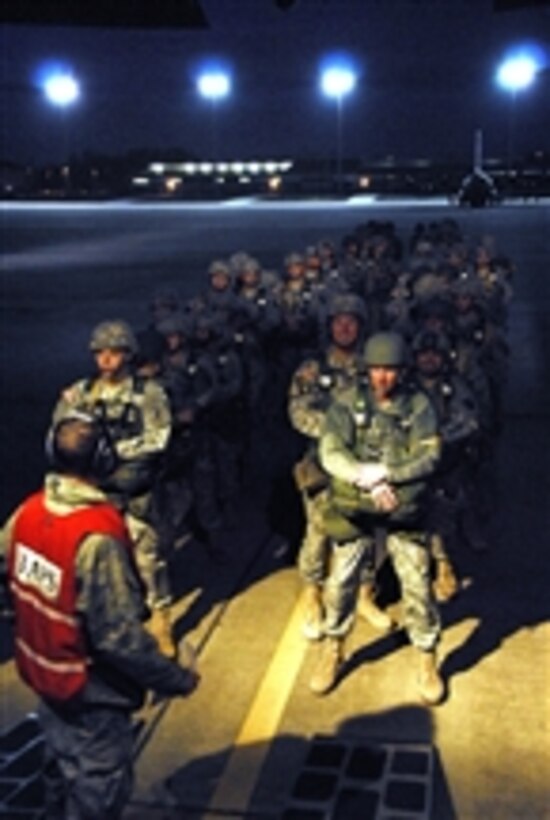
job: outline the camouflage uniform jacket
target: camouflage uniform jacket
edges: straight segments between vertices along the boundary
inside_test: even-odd
[[[331,488],[333,499],[352,516],[365,512],[371,514],[376,512],[369,492],[360,490],[356,486],[360,465],[367,462],[383,463],[387,470],[387,480],[395,489],[399,502],[398,508],[392,515],[392,520],[407,519],[417,516],[421,509],[421,499],[425,499],[428,479],[435,473],[440,457],[441,445],[435,412],[429,399],[423,392],[400,387],[392,399],[378,405],[369,390],[359,385],[350,403],[334,402],[329,407],[319,445],[320,462],[331,477]]]
[[[110,434],[118,456],[124,462],[150,458],[163,452],[167,445],[171,430],[171,415],[167,394],[157,381],[129,375],[115,385],[107,384],[98,378],[81,380],[64,390],[55,408],[53,415],[53,423],[57,422],[73,409],[93,415],[105,424]]]
[[[316,440],[320,438],[327,410],[332,400],[336,398],[342,399],[353,390],[360,376],[360,360],[356,354],[344,355],[336,348],[330,347],[325,355],[305,360],[294,373],[289,390],[289,416],[293,427],[308,438]]]
[[[292,378],[289,390],[288,412],[292,426],[309,440],[304,456],[294,466],[294,478],[299,489],[310,494],[328,486],[328,477],[319,464],[317,448],[317,442],[321,435],[327,410],[332,400],[337,397],[342,400],[352,392],[360,376],[360,360],[356,354],[346,354],[334,347],[330,347],[325,354],[318,357],[306,359],[295,372]]]
[[[419,387],[426,392],[436,412],[439,432],[442,440],[443,448],[464,444],[479,432],[480,427],[479,412],[476,400],[472,391],[464,379],[457,374],[452,374],[448,376],[440,376],[429,380],[417,377]]]

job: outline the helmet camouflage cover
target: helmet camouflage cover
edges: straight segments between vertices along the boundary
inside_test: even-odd
[[[346,314],[350,314],[355,316],[362,321],[366,321],[367,316],[365,303],[363,299],[355,294],[347,293],[335,295],[330,302],[328,310],[328,317],[331,319],[339,315]]]
[[[99,351],[108,348],[126,350],[132,354],[136,354],[138,350],[138,344],[134,333],[128,323],[122,320],[117,319],[115,320],[107,320],[100,323],[93,330],[91,336],[89,346],[91,351]]]

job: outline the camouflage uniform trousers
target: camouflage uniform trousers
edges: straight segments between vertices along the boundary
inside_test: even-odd
[[[386,542],[388,552],[401,587],[404,626],[411,642],[414,646],[425,651],[433,649],[438,642],[441,630],[439,613],[432,595],[430,577],[430,556],[425,533],[399,530],[388,533]],[[367,534],[356,539],[335,544],[332,550],[331,571],[325,585],[324,601],[326,614],[325,631],[328,636],[343,637],[349,632],[353,624],[358,587],[361,582],[361,572],[366,564],[374,568],[375,537]]]
[[[122,709],[94,706],[66,712],[62,708],[54,710],[42,700],[38,708],[39,717],[45,737],[44,771],[46,820],[92,820],[96,818],[108,818],[114,820],[120,817],[131,795],[133,783],[133,736],[130,713]]]
[[[325,511],[330,501],[330,492],[328,487],[313,494],[301,492],[305,512],[306,526],[304,537],[298,555],[298,568],[301,578],[307,584],[323,585],[329,573],[330,566],[333,562],[331,540],[326,532],[325,519]],[[360,583],[374,583],[375,569],[373,551],[365,548],[364,555],[360,568]]]
[[[424,651],[432,650],[438,643],[441,631],[441,623],[438,609],[433,596],[431,585],[429,539],[425,532],[402,530],[387,533],[387,548],[401,588],[403,621],[406,632],[413,646]]]
[[[459,550],[459,526],[463,501],[462,494],[459,490],[453,493],[442,485],[436,487],[431,499],[428,514],[428,528],[431,534],[431,551],[433,559],[437,562],[442,561],[451,561],[455,559]]]
[[[208,532],[221,529],[235,511],[241,487],[241,464],[242,446],[239,442],[210,431],[202,435],[201,440],[198,444],[192,472],[193,495],[196,514],[201,527]]]
[[[135,557],[139,573],[146,590],[146,604],[151,609],[160,609],[170,606],[172,602],[171,588],[167,558],[165,554],[166,550],[162,544],[158,529],[151,516],[152,499],[151,494],[147,494],[129,500],[123,512],[125,521],[135,549]]]

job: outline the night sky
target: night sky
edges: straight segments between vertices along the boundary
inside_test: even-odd
[[[271,0],[201,0],[210,28],[148,31],[58,26],[3,25],[0,102],[2,125],[1,159],[34,164],[65,159],[65,152],[90,151],[117,154],[136,148],[156,148],[160,159],[167,148],[178,147],[200,158],[209,158],[212,147],[212,106],[197,94],[194,77],[201,62],[210,56],[224,61],[232,73],[233,93],[215,107],[217,159],[323,157],[335,152],[337,115],[335,102],[320,95],[319,66],[330,51],[347,52],[359,74],[356,90],[343,102],[342,117],[344,155],[371,161],[393,155],[398,158],[420,157],[462,159],[471,157],[473,130],[483,128],[486,155],[504,156],[509,125],[513,121],[514,148],[517,153],[550,148],[550,70],[541,73],[533,87],[513,97],[495,86],[494,77],[498,64],[511,48],[529,43],[538,46],[550,59],[550,8],[534,7],[517,11],[495,12],[493,0],[299,0],[284,12]],[[81,100],[63,114],[48,104],[36,86],[37,71],[50,59],[69,65],[81,84]]]

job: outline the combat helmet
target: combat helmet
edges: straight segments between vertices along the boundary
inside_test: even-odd
[[[116,319],[114,320],[107,320],[100,323],[93,329],[90,339],[89,346],[90,350],[95,352],[110,348],[115,349],[126,350],[133,355],[137,353],[139,348],[135,335],[128,323],[123,320]]]
[[[284,267],[288,269],[289,267],[298,266],[304,266],[305,262],[303,254],[296,252],[290,252],[285,256],[284,261]]]
[[[212,261],[207,270],[207,274],[208,278],[212,277],[219,274],[225,275],[231,281],[233,277],[233,272],[231,266],[225,261],[221,259],[217,259]]]
[[[390,331],[383,331],[374,334],[367,341],[364,351],[364,359],[367,367],[403,367],[406,363],[406,348],[404,339],[400,334]]]
[[[415,354],[430,350],[442,354],[446,359],[451,355],[451,341],[446,333],[430,330],[421,330],[413,339],[411,345],[411,351]]]
[[[189,318],[180,312],[178,312],[164,318],[156,324],[156,329],[161,336],[164,337],[175,334],[179,334],[185,336],[189,336],[191,333],[191,322]]]
[[[328,307],[327,318],[332,319],[336,316],[344,314],[350,314],[356,317],[362,322],[366,322],[367,318],[366,306],[364,300],[356,294],[348,293],[342,293],[334,296],[331,300]]]

